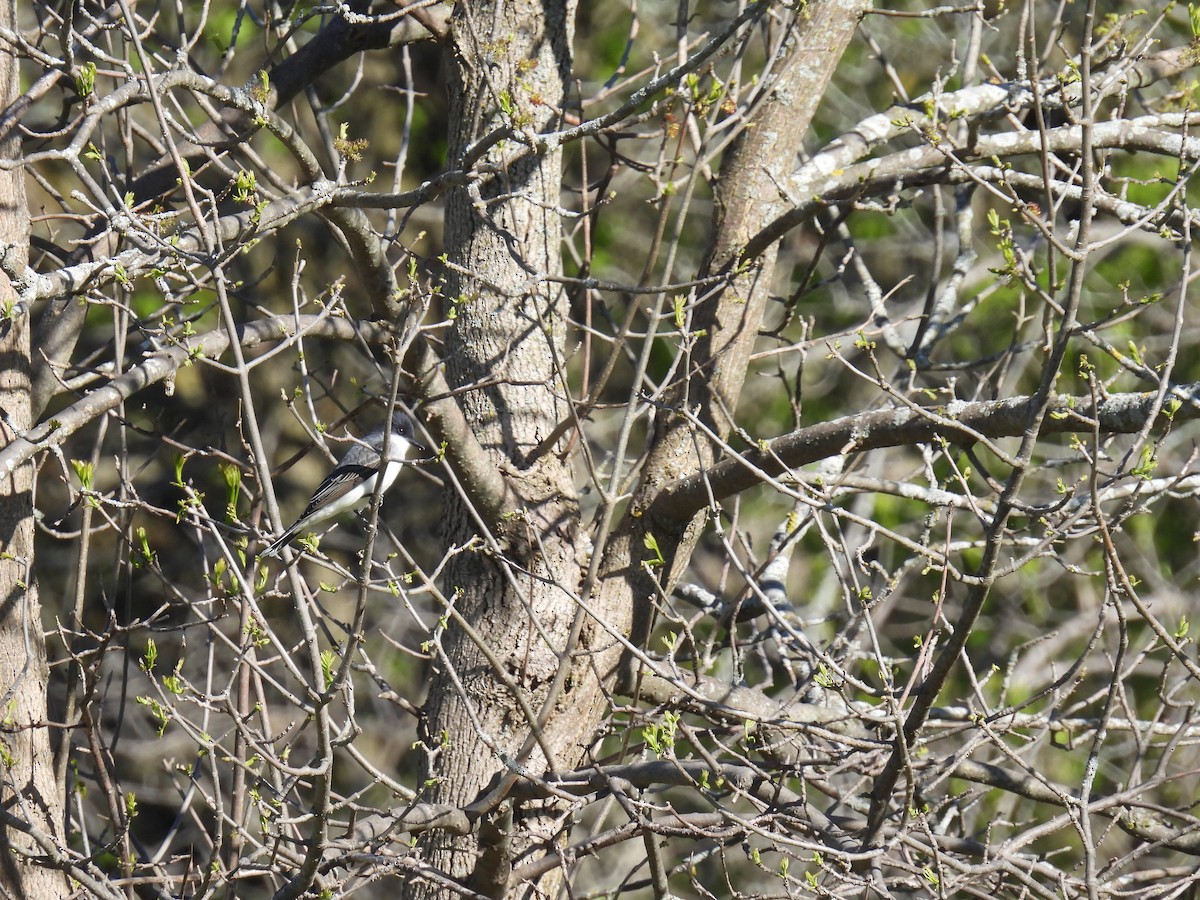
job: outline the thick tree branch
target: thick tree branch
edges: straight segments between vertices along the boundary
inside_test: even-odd
[[[315,35],[292,55],[269,67],[259,66],[254,77],[243,88],[250,90],[266,84],[264,102],[270,109],[279,109],[336,66],[357,54],[392,47],[434,37],[441,40],[449,14],[448,4],[415,11],[399,18],[382,18],[376,21],[352,22],[342,15],[336,15]],[[193,141],[178,144],[179,153],[197,169],[204,163],[206,153],[214,146],[236,146],[245,142],[258,128],[244,111],[231,111],[221,123],[210,122],[200,128]],[[174,190],[178,174],[169,157],[149,167],[129,187],[138,203]],[[398,7],[412,5],[399,0]],[[257,73],[265,69],[265,80]]]
[[[181,368],[202,358],[217,359],[229,349],[229,339],[225,330],[220,328],[202,335],[184,338],[175,346],[156,352],[106,385],[88,392],[84,397],[55,414],[53,418],[17,436],[0,450],[0,474],[7,475],[41,451],[59,445],[90,421],[115,408],[141,390],[173,375]],[[303,336],[349,341],[362,339],[372,343],[382,343],[392,334],[390,330],[373,323],[361,323],[335,317],[312,315],[308,316],[282,316],[242,325],[238,330],[241,347],[248,348]]]
[[[875,196],[900,184],[911,187],[937,183],[954,184],[970,180],[970,170],[954,166],[954,161],[1003,159],[1042,152],[1043,139],[1050,152],[1068,152],[1080,142],[1080,127],[1074,125],[1038,131],[981,136],[968,147],[956,148],[948,144],[916,147],[858,164],[836,165],[843,153],[833,150],[823,153],[800,168],[787,187],[796,204],[747,241],[741,259],[748,260],[756,258],[793,229],[806,223],[815,211],[831,203],[854,198]],[[1099,123],[1093,127],[1095,149],[1143,150],[1186,161],[1200,160],[1200,140],[1185,133],[1200,123],[1200,116],[1185,114],[1163,114]],[[1123,221],[1127,221],[1135,205],[1127,201],[1114,201],[1113,212]],[[1063,188],[1078,193],[1078,185]],[[1165,129],[1179,129],[1182,133],[1174,133]],[[1022,178],[1021,173],[1013,173],[1014,178]]]
[[[744,130],[726,153],[715,199],[713,232],[703,268],[711,272],[732,268],[748,238],[780,212],[783,204],[775,187],[790,172],[819,100],[867,5],[859,0],[825,0],[810,4],[790,24],[781,48],[778,74]],[[661,583],[644,565],[645,536],[657,523],[639,515],[662,483],[692,469],[703,469],[712,461],[712,447],[681,417],[658,416],[641,482],[617,538],[610,544],[605,562],[607,584],[628,592],[634,606],[633,643],[643,644],[652,629],[653,609],[650,599],[679,578],[700,533],[695,524],[679,518],[670,532],[656,537],[662,553]],[[703,419],[720,438],[729,432],[769,293],[775,258],[770,250],[698,306],[694,324],[701,335],[674,393],[676,404],[698,408]],[[622,684],[628,689],[634,676],[630,659],[622,670]]]
[[[918,444],[942,438],[952,442],[971,444],[982,438],[1020,437],[1025,431],[1030,411],[1039,402],[1036,397],[1022,396],[1004,400],[956,403],[923,409],[904,407],[854,414],[808,427],[772,440],[762,449],[750,449],[736,458],[723,460],[702,472],[665,484],[648,509],[655,520],[682,523],[708,505],[710,494],[717,502],[761,484],[763,475],[776,478],[792,469],[836,456],[878,448]],[[1052,401],[1040,430],[1042,434],[1088,432],[1095,428],[1102,434],[1131,434],[1141,431],[1158,402],[1154,391],[1111,395],[1095,405],[1089,397],[1061,396]],[[1171,416],[1172,421],[1200,418],[1200,383],[1177,386],[1170,395],[1182,403]]]

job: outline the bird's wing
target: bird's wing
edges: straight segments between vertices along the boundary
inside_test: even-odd
[[[373,433],[362,439],[356,440],[341,459],[336,468],[355,466],[366,467],[373,469],[378,468],[383,440],[383,433]]]
[[[377,465],[369,466],[343,462],[324,479],[313,494],[304,512],[298,521],[304,520],[315,511],[334,503],[348,492],[379,472]]]

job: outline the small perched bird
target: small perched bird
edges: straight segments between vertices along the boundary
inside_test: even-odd
[[[362,508],[369,503],[382,477],[382,491],[387,491],[396,479],[410,451],[429,452],[426,448],[415,440],[413,423],[405,413],[397,412],[392,416],[386,463],[383,457],[386,428],[380,427],[356,442],[316,489],[301,516],[259,554],[260,559],[274,556],[298,534],[348,510]]]

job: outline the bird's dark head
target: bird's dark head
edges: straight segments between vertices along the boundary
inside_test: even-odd
[[[417,455],[428,455],[430,451],[426,446],[417,439],[415,427],[411,418],[405,412],[395,411],[392,418],[392,433],[406,440]]]

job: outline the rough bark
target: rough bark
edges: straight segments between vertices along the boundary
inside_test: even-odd
[[[447,289],[457,315],[446,344],[447,378],[452,387],[462,389],[461,406],[478,439],[519,495],[521,507],[510,510],[506,534],[480,539],[476,516],[461,497],[448,498],[445,529],[449,546],[470,548],[456,555],[446,572],[446,593],[500,661],[511,685],[498,685],[491,661],[463,628],[450,625],[443,641],[445,655],[433,679],[426,711],[432,801],[459,805],[471,802],[494,775],[511,763],[536,773],[576,764],[589,721],[573,714],[584,663],[563,659],[576,613],[573,595],[587,561],[575,540],[578,512],[570,466],[551,453],[528,465],[525,459],[568,413],[556,366],[564,357],[566,295],[544,282],[520,293],[509,293],[539,275],[561,273],[559,198],[562,153],[557,149],[505,164],[514,147],[511,141],[491,145],[481,165],[503,169],[504,175],[475,197],[468,188],[457,189],[447,200],[445,236],[450,272]],[[570,77],[574,3],[528,1],[508,4],[461,4],[454,13],[449,46],[451,116],[450,159],[464,158],[479,140],[505,124],[533,133],[554,129]],[[506,862],[496,851],[475,858],[482,848],[476,838],[434,833],[427,844],[428,861],[481,892],[493,894],[504,891]],[[530,742],[529,710],[540,710],[561,663],[579,668],[545,722],[542,747]],[[435,884],[415,884],[414,896],[440,895]],[[498,561],[501,552],[514,564]]]
[[[61,787],[56,784],[47,718],[47,684],[49,676],[34,562],[33,464],[24,464],[0,479],[0,602],[0,706],[3,710],[3,724],[0,728],[0,802],[5,814],[5,836],[0,849],[0,893],[8,897],[51,898],[69,895],[69,886],[63,872],[38,861],[63,847]],[[31,364],[28,315],[10,315],[0,322],[0,407],[7,416],[0,419],[0,439],[6,446],[17,433],[31,427]],[[9,249],[5,261],[10,270],[21,271],[27,260],[29,229],[23,170],[0,171],[0,244]],[[6,110],[20,94],[16,58],[0,53],[0,102]],[[0,308],[10,310],[16,297],[8,277],[0,272]],[[0,3],[0,28],[15,29],[15,2]],[[13,160],[19,152],[19,141],[14,134],[0,145],[0,156]]]

